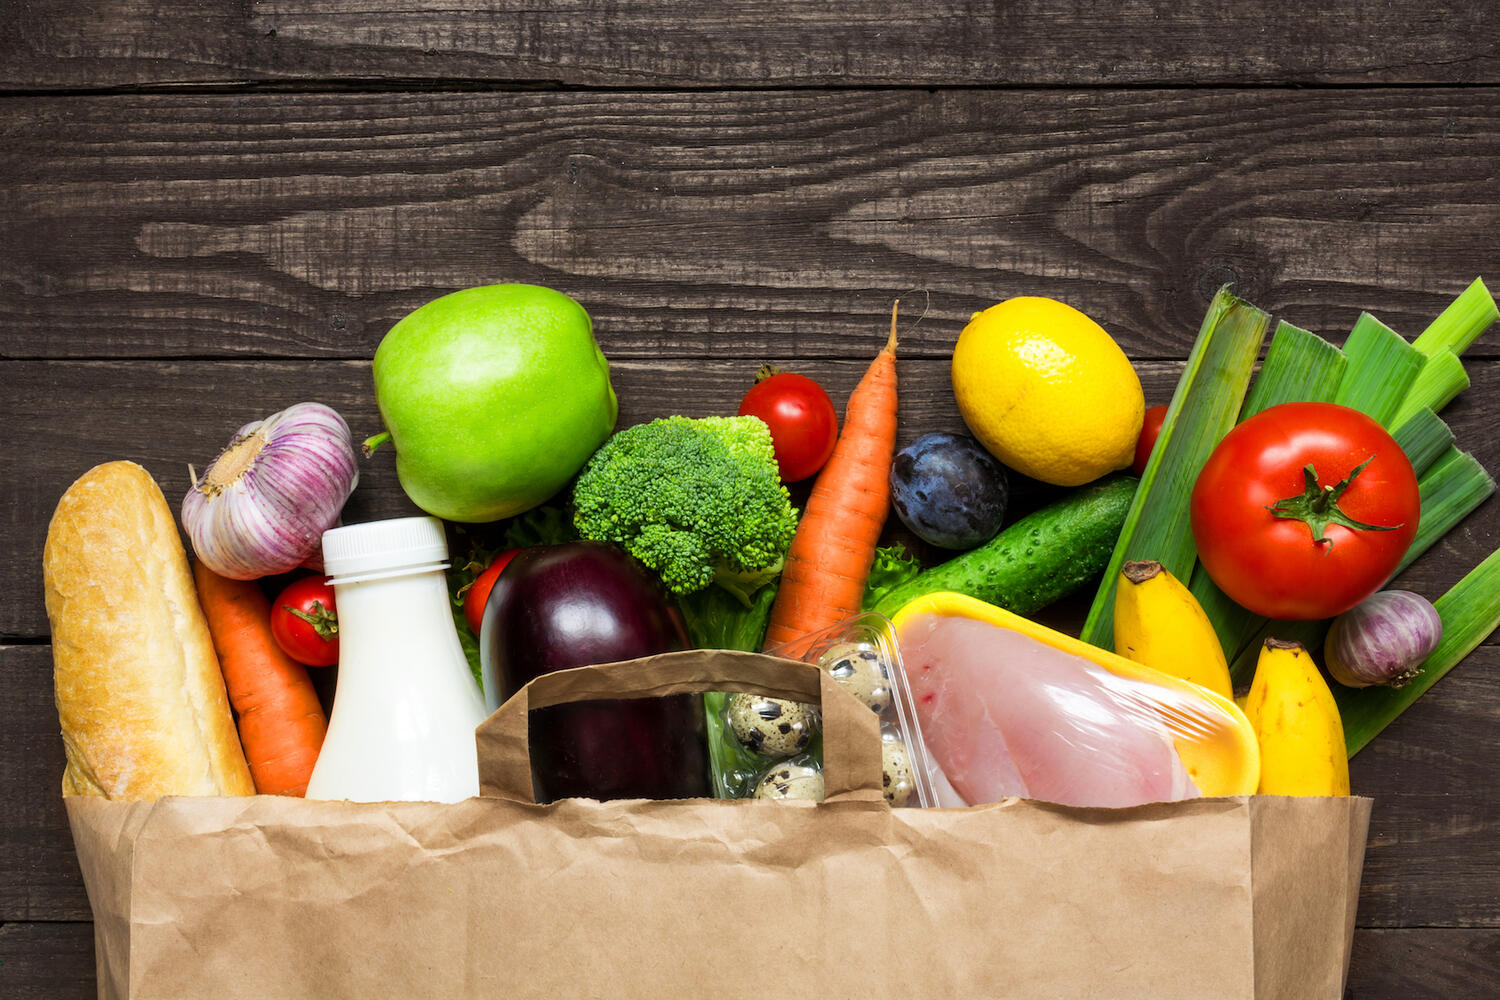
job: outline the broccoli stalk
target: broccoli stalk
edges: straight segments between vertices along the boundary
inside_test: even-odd
[[[582,537],[619,545],[659,575],[666,587],[679,597],[716,585],[731,593],[747,608],[754,593],[778,576],[798,519],[780,479],[769,428],[755,416],[696,418],[672,416],[622,430],[609,439],[590,460],[574,486],[575,525]]]

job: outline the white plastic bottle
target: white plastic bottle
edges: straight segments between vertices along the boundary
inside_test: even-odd
[[[430,517],[412,517],[334,528],[324,533],[322,541],[325,570],[335,589],[339,624],[340,658],[338,682],[327,735],[306,791],[308,799],[454,802],[479,794],[474,728],[489,714],[458,640],[443,572],[448,556],[441,521]]]

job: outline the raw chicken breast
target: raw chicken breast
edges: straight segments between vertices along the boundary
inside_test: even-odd
[[[1078,806],[1115,807],[1196,797],[1198,793],[1174,748],[1171,735],[1152,706],[1153,699],[1174,700],[1175,692],[1116,676],[1084,658],[1054,648],[1009,629],[963,617],[920,614],[903,626],[899,639],[926,746],[962,798],[975,805],[1015,796]]]

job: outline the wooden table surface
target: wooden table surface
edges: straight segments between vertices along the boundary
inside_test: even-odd
[[[1017,293],[1061,297],[1104,323],[1138,366],[1150,403],[1167,401],[1210,294],[1223,282],[1276,316],[1340,340],[1363,308],[1411,337],[1477,274],[1500,281],[1500,9],[1490,0],[1145,3],[1068,0],[797,2],[320,0],[7,0],[0,67],[0,537],[10,583],[0,621],[0,996],[53,999],[94,994],[90,914],[58,796],[61,765],[39,565],[47,519],[68,482],[97,462],[124,457],[146,464],[174,500],[238,424],[305,398],[336,405],[361,435],[377,429],[368,361],[382,334],[404,313],[450,289],[508,279],[556,286],[587,305],[613,369],[625,425],[671,411],[703,416],[732,409],[757,364],[770,360],[822,379],[840,404],[879,344],[893,295],[911,304],[902,344],[901,439],[961,425],[947,381],[948,353],[969,313]],[[1348,994],[1361,999],[1500,995],[1500,645],[1486,644],[1353,762],[1354,789],[1376,798]],[[1500,327],[1477,342],[1466,361],[1474,384],[1445,413],[1462,446],[1500,473]],[[1500,501],[1492,500],[1404,575],[1403,584],[1434,597],[1500,543]],[[350,519],[408,513],[388,452],[367,463]]]

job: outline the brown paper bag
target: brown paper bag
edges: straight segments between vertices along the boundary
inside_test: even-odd
[[[1099,811],[1016,801],[957,810],[891,809],[881,800],[875,718],[828,676],[812,666],[755,654],[693,651],[543,676],[501,708],[477,732],[485,797],[453,805],[332,803],[280,798],[170,798],[149,804],[70,797],[67,807],[95,918],[101,998],[588,998],[942,997],[1339,998],[1347,964],[1370,802],[1359,798],[1293,799],[1248,796]],[[826,802],[568,800],[534,805],[526,743],[527,710],[577,700],[713,690],[747,690],[823,704]]]

